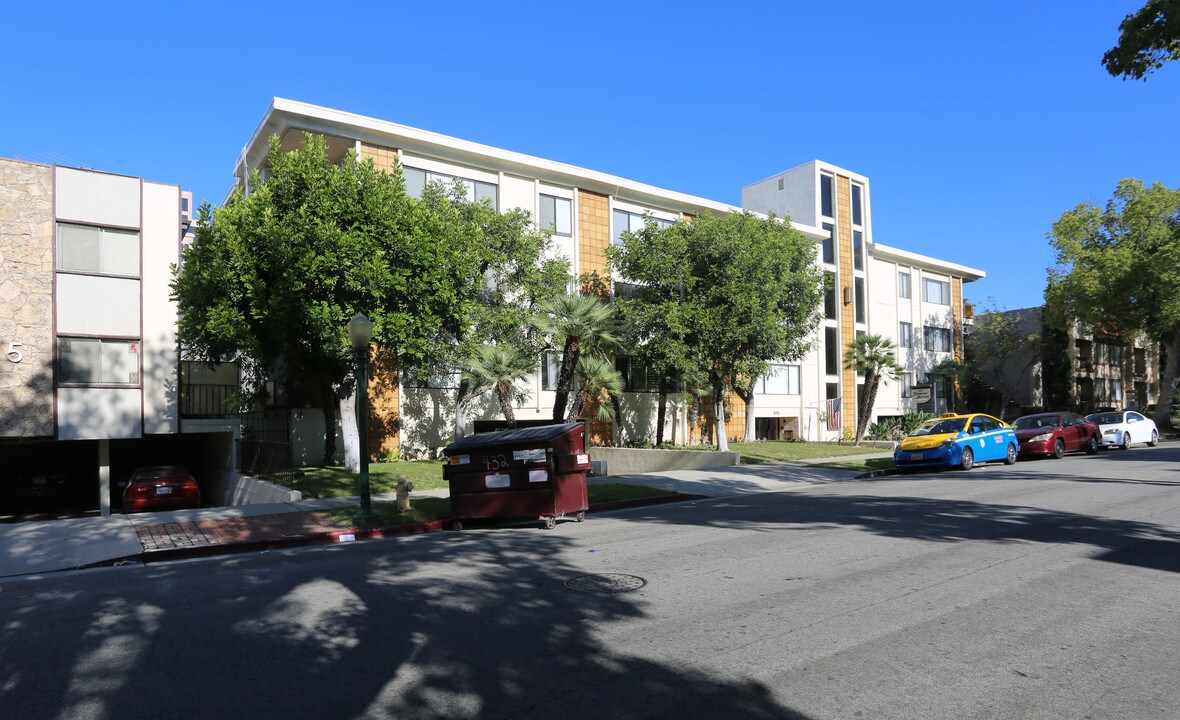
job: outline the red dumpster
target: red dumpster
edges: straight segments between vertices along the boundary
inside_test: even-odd
[[[573,512],[580,523],[588,506],[586,474],[591,465],[585,446],[585,427],[580,422],[476,434],[462,439],[443,449],[448,462],[443,467],[444,479],[449,482],[450,505],[455,530],[461,529],[463,520],[537,518],[543,520],[546,528],[553,528],[557,519]]]

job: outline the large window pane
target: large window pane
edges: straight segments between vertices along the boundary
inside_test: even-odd
[[[822,262],[826,264],[834,264],[835,260],[834,253],[834,226],[830,223],[822,223],[822,229],[828,231],[828,237],[822,240]]]
[[[104,229],[102,233],[102,267],[101,272],[111,274],[139,276],[139,233],[135,231]]]
[[[405,188],[407,195],[416,198],[421,198],[426,184],[426,175],[425,171],[414,168],[403,168],[403,173],[405,180]]]
[[[94,339],[90,338],[60,338],[58,344],[60,382],[72,384],[139,384],[140,359],[139,341]]]
[[[864,270],[863,238],[863,231],[853,230],[853,238],[854,268],[858,270]]]
[[[866,306],[864,279],[857,276],[854,280],[855,322],[864,324],[866,315],[865,304]]]
[[[825,317],[829,319],[837,320],[836,277],[835,273],[829,272],[825,272],[825,290],[824,299]]]
[[[834,327],[825,327],[825,370],[828,375],[836,375],[840,374],[840,349],[838,329]]]
[[[135,342],[115,341],[101,341],[102,354],[100,383],[127,383],[131,384],[139,382],[138,369],[138,351],[139,343]]]
[[[828,217],[834,217],[833,212],[833,177],[829,175],[824,174],[820,176],[821,196],[821,215]]]
[[[852,223],[855,225],[862,225],[862,190],[861,186],[853,184],[851,187],[852,198],[851,196],[851,205]]]
[[[71,270],[85,272],[99,272],[101,268],[101,228],[63,224],[58,224],[58,245],[57,268],[61,270]]]

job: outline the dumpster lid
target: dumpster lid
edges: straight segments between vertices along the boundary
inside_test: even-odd
[[[581,431],[583,423],[568,423],[544,426],[474,434],[461,439],[442,450],[445,455],[449,456],[460,452],[495,446],[547,442],[563,436],[575,430]]]

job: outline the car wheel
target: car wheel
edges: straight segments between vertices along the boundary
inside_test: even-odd
[[[1016,463],[1018,455],[1017,447],[1011,443],[1009,443],[1005,460],[1004,459],[1005,464],[1010,465]]]
[[[1058,439],[1055,443],[1052,455],[1056,459],[1061,459],[1065,454],[1065,446],[1063,440]]]
[[[1087,442],[1085,449],[1086,454],[1096,454],[1099,448],[1097,439],[1092,435]]]
[[[1129,432],[1124,432],[1120,449],[1125,450],[1130,450],[1131,440]]]
[[[1152,447],[1158,445],[1158,432],[1155,430],[1153,430],[1148,445]]]
[[[968,447],[964,447],[961,456],[960,469],[966,471],[971,470],[974,464],[973,451]]]

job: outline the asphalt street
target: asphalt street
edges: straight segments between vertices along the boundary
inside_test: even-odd
[[[620,511],[544,530],[531,523],[147,566],[117,567],[0,580],[0,716],[14,718],[807,718],[1052,718],[1171,719],[1180,715],[1180,442],[1152,448],[914,475],[832,483]]]

